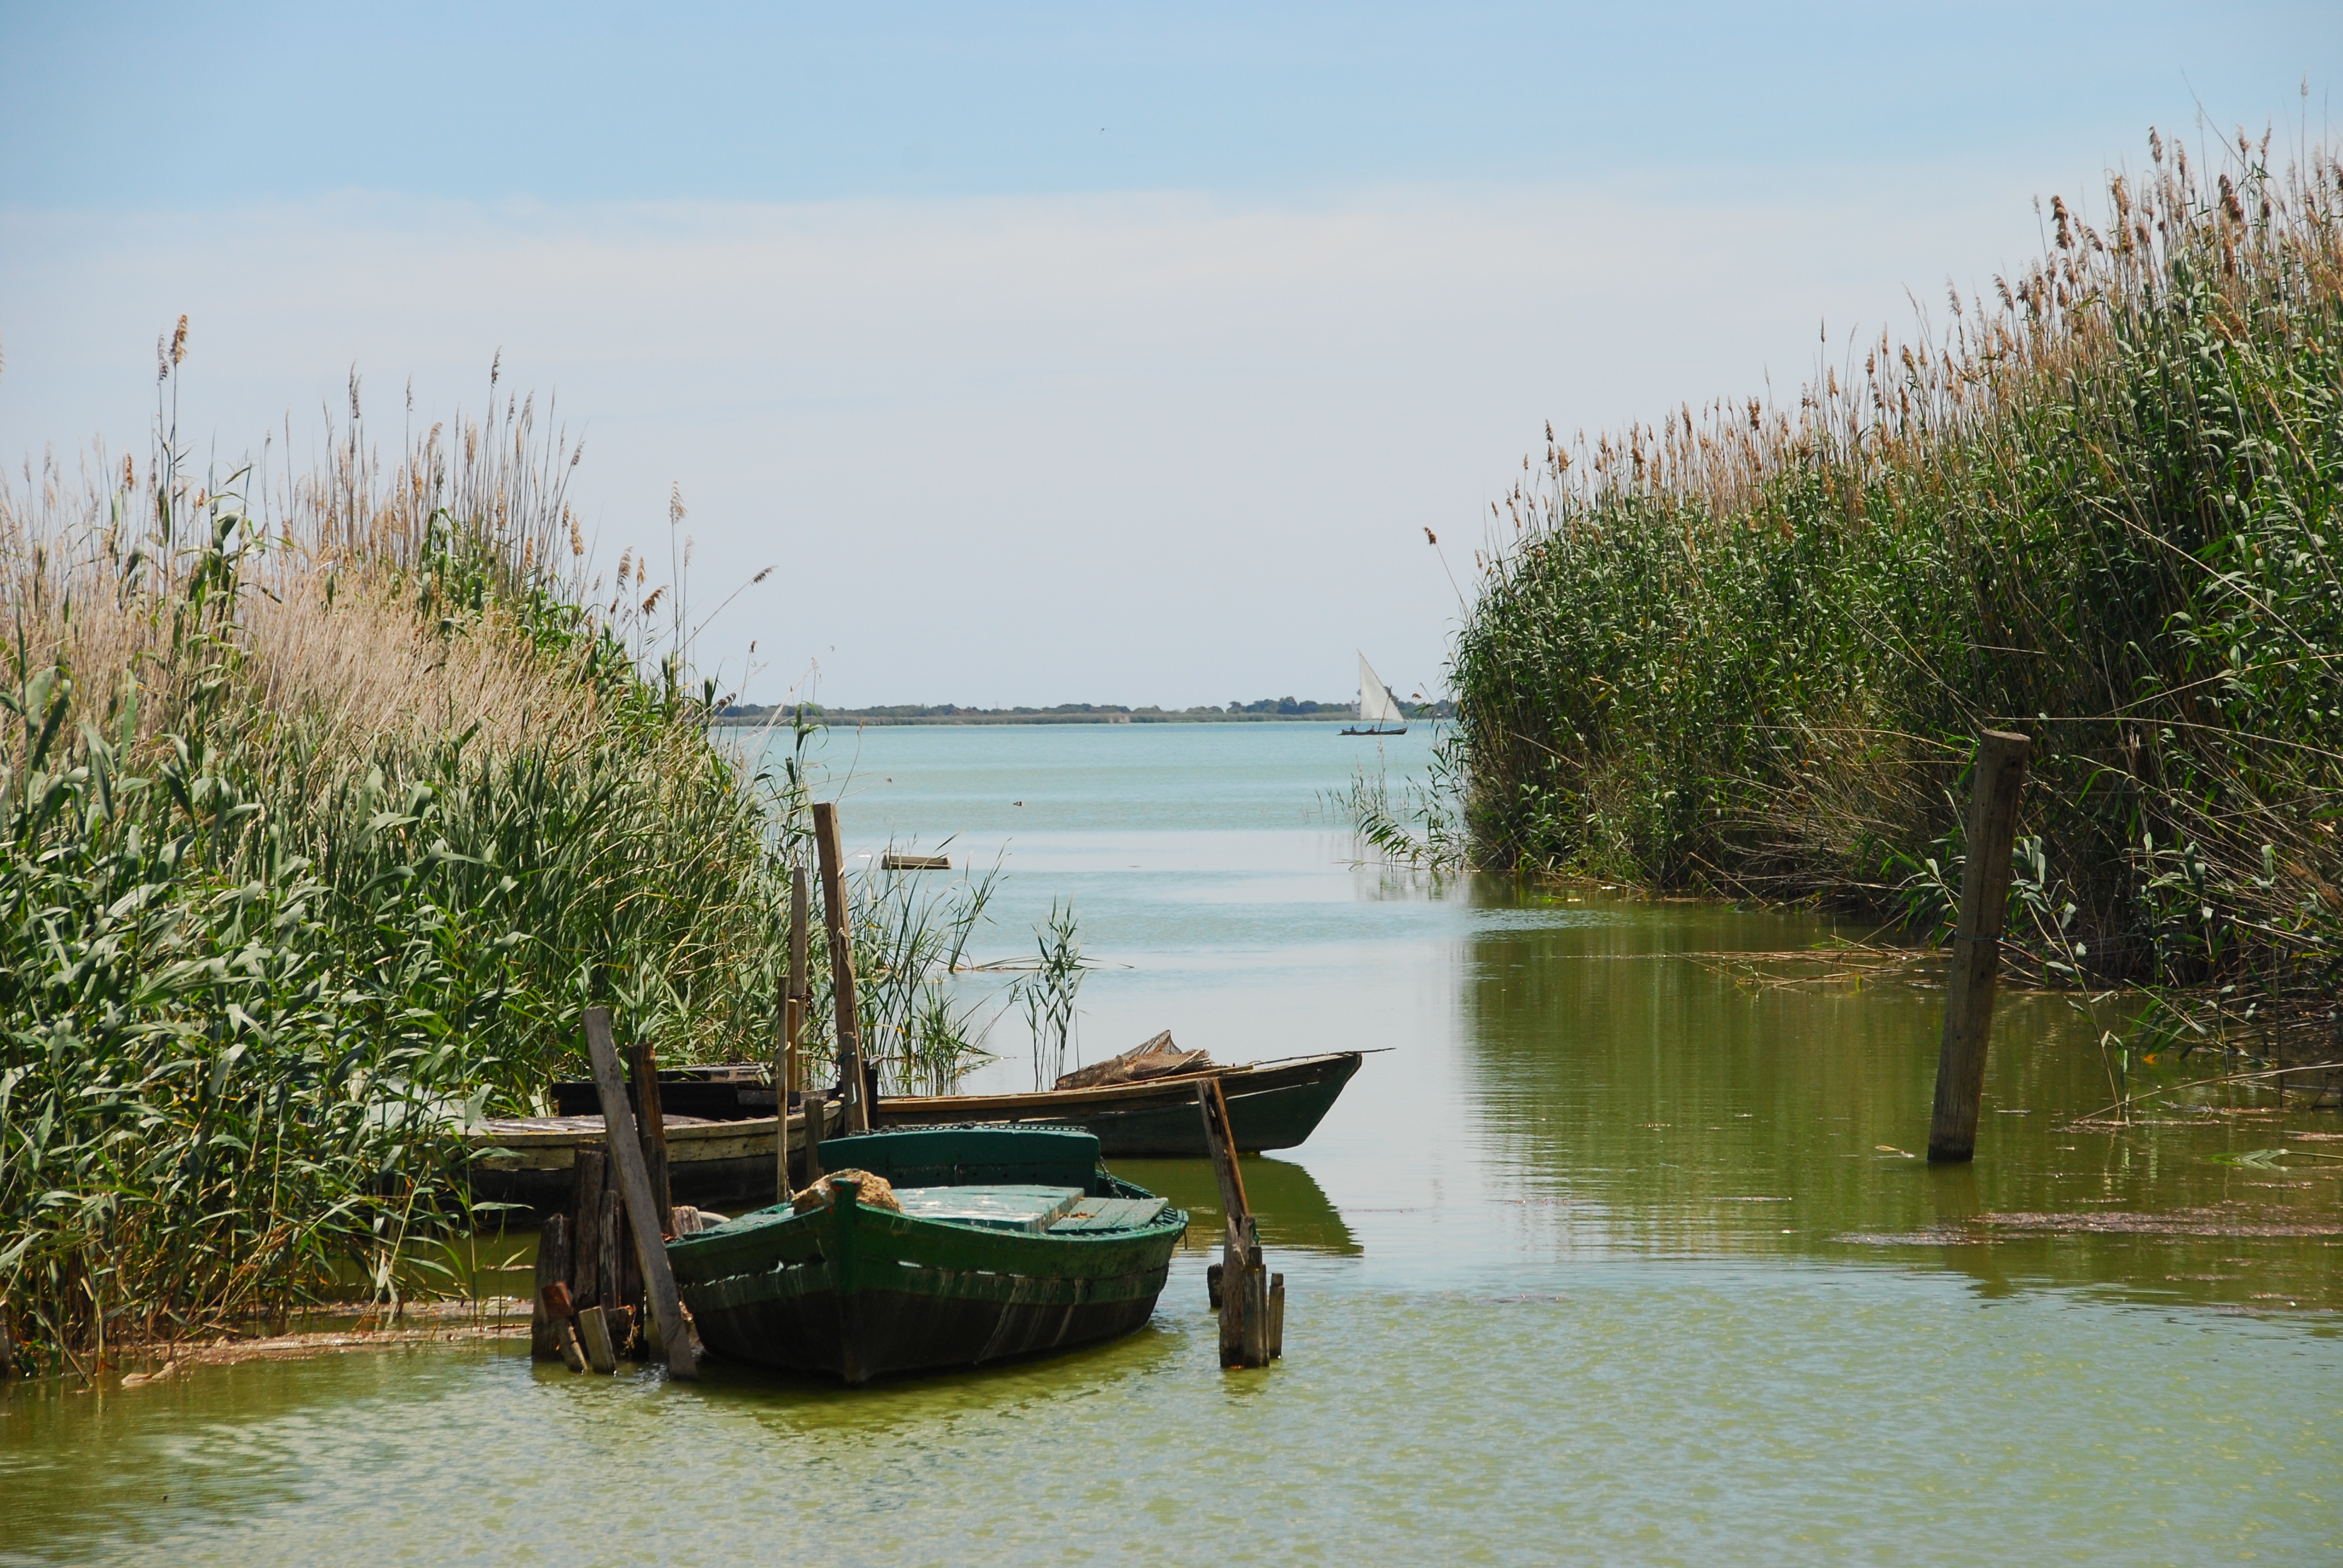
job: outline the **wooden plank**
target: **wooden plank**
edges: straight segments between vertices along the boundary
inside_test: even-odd
[[[791,923],[789,940],[789,994],[798,1001],[796,1026],[789,1034],[789,1059],[788,1081],[779,1087],[784,1094],[800,1092],[805,1088],[801,1055],[802,1030],[809,1007],[811,993],[809,959],[810,916],[809,879],[806,868],[801,865],[793,868],[791,885]],[[784,1113],[789,1102],[784,1098],[776,1103]]]
[[[2000,943],[2006,918],[2016,816],[2030,751],[2030,739],[2021,734],[1988,730],[1982,735],[1975,763],[1961,899],[1926,1154],[1932,1162],[1965,1162],[1974,1158],[1996,992]]]
[[[584,1308],[578,1315],[578,1323],[589,1368],[595,1372],[607,1375],[616,1372],[617,1360],[608,1326],[606,1311],[601,1305]]]
[[[1194,1092],[1203,1122],[1206,1143],[1213,1165],[1222,1205],[1225,1231],[1233,1237],[1249,1220],[1250,1213],[1232,1139],[1229,1131],[1227,1104],[1217,1078],[1199,1081]]]
[[[1082,1233],[1137,1228],[1151,1222],[1168,1207],[1168,1201],[1160,1197],[1145,1199],[1085,1199],[1047,1227],[1051,1233]]]
[[[823,1172],[820,1147],[827,1131],[828,1099],[821,1091],[809,1089],[802,1097],[802,1144],[804,1151],[804,1184],[809,1186],[820,1179]]]
[[[627,1293],[623,1259],[625,1251],[623,1202],[620,1193],[614,1188],[606,1186],[602,1191],[599,1211],[596,1217],[598,1271],[595,1283],[594,1304],[608,1309],[625,1304]]]
[[[590,1363],[585,1352],[573,1302],[566,1283],[556,1280],[545,1284],[539,1292],[537,1307],[546,1312],[552,1328],[557,1353],[573,1373],[589,1371]]]
[[[780,1032],[774,1073],[776,1120],[777,1198],[785,1201],[791,1193],[789,1116],[792,1094],[801,1091],[799,1051],[809,981],[808,959],[809,910],[809,885],[806,869],[801,866],[792,869],[790,921],[788,936],[789,959],[780,1014]]]
[[[659,1338],[659,1348],[673,1377],[696,1378],[696,1363],[679,1300],[657,1222],[648,1171],[644,1169],[607,1008],[589,1008],[585,1012],[586,1032],[606,1124],[610,1132],[610,1153],[618,1171],[639,1262],[646,1281],[651,1317]]]
[[[1083,1201],[1079,1189],[1050,1186],[1007,1184],[996,1185],[897,1189],[895,1194],[902,1213],[913,1217],[979,1224],[993,1229],[1043,1232]]]
[[[547,1287],[559,1283],[566,1297],[568,1290],[570,1257],[568,1217],[558,1214],[546,1217],[540,1227],[533,1273],[531,1334],[532,1359],[543,1361],[560,1359],[562,1352],[561,1325],[547,1303]]]
[[[671,1187],[665,1121],[654,1047],[649,1040],[636,1044],[629,1054],[634,1100],[642,1150],[662,1237],[674,1235]]]
[[[859,1027],[850,919],[843,879],[842,846],[835,802],[816,802],[812,808],[835,1002],[835,1035],[847,1131],[866,1131],[870,1125]]]
[[[606,1196],[607,1235],[605,1255],[616,1261],[613,1294],[603,1302],[615,1352],[622,1357],[636,1356],[637,1348],[629,1331],[644,1319],[645,1282],[637,1250],[631,1243],[621,1194],[613,1186]]]
[[[776,1193],[784,1200],[791,1191],[790,1161],[791,1134],[789,1111],[790,1095],[788,1085],[796,1075],[795,1040],[801,1025],[803,1005],[799,999],[792,995],[783,1000],[782,1042],[776,1055],[774,1073],[777,1106],[773,1141],[776,1161]]]
[[[568,1227],[571,1244],[569,1283],[573,1298],[581,1306],[600,1303],[602,1214],[608,1164],[603,1144],[582,1144],[577,1151]]]

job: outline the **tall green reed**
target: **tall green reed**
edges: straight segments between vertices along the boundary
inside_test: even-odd
[[[387,1289],[427,1233],[466,1223],[458,1129],[482,1113],[535,1108],[546,1079],[575,1067],[581,1008],[608,1002],[669,1055],[733,1055],[765,1033],[779,980],[793,834],[786,795],[709,741],[709,687],[694,691],[672,649],[647,668],[628,619],[582,603],[584,548],[560,495],[572,448],[534,436],[528,405],[422,439],[385,475],[352,426],[322,471],[277,479],[269,508],[248,504],[270,481],[257,467],[200,480],[188,474],[172,422],[185,325],[162,355],[163,412],[146,475],[103,458],[79,488],[51,467],[24,497],[0,491],[0,566],[9,614],[0,689],[0,1306],[34,1354],[84,1362],[115,1343],[284,1313],[343,1286],[354,1261]]]
[[[1948,295],[1949,327],[1819,367],[1794,408],[1722,403],[1587,443],[1552,440],[1534,478],[1506,498],[1453,665],[1462,727],[1442,759],[1476,860],[1765,897],[1830,899],[1932,923],[1946,918],[1960,858],[1962,769],[1980,727],[2018,727],[2036,740],[2026,830],[2039,842],[2040,955],[2097,978],[2235,986],[2331,1037],[2342,886],[2343,598],[2337,569],[2336,501],[2343,439],[2343,166],[2322,146],[2276,169],[2268,144],[2240,136],[2212,172],[2153,136],[2148,174],[2111,178],[2098,222],[2054,197],[2044,256],[1988,300]]]

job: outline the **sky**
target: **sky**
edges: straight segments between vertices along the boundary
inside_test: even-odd
[[[625,549],[670,558],[669,496],[684,502],[694,608],[730,601],[694,644],[701,663],[748,701],[1166,704],[1349,696],[1359,649],[1402,694],[1436,692],[1492,512],[1545,437],[1796,386],[1820,361],[2024,263],[2041,243],[2035,197],[2088,197],[2112,167],[2143,163],[2147,132],[2328,136],[2343,12],[2333,5],[1970,6],[1080,5],[116,5],[0,0],[0,460],[147,446],[156,334],[190,317],[179,422],[198,449],[232,461],[275,432],[306,457],[355,373],[377,432],[480,408],[492,360],[585,444],[571,495],[606,568]]]

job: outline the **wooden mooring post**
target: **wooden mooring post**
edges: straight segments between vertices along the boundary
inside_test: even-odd
[[[1223,1368],[1259,1368],[1281,1357],[1285,1282],[1266,1270],[1256,1225],[1244,1192],[1224,1094],[1217,1075],[1198,1082],[1197,1098],[1222,1198],[1225,1220],[1222,1261],[1208,1271],[1208,1291],[1220,1316],[1220,1360]]]
[[[647,1041],[633,1046],[630,1055],[633,1102],[638,1119],[638,1131],[652,1196],[658,1225],[663,1237],[672,1237],[675,1233],[669,1159],[654,1046]]]
[[[816,1090],[806,1090],[802,1096],[802,1139],[804,1180],[809,1186],[819,1181],[822,1174],[820,1146],[826,1129],[828,1103],[826,1095]]]
[[[1973,789],[1966,830],[1966,853],[1927,1149],[1931,1162],[1960,1162],[1973,1160],[1981,1109],[2001,942],[2012,872],[2011,863],[2017,809],[2030,753],[2030,739],[2016,733],[1986,730],[1981,737],[1974,765]]]
[[[696,1362],[661,1232],[660,1219],[631,1110],[608,1009],[589,1008],[584,1015],[589,1054],[604,1117],[608,1159],[618,1176],[661,1354],[674,1378],[696,1378]]]
[[[828,945],[830,950],[835,1002],[835,1034],[846,1131],[862,1131],[870,1129],[868,1093],[860,1038],[850,923],[843,877],[841,838],[835,802],[816,802],[812,808]]]
[[[570,1261],[568,1215],[547,1215],[540,1226],[533,1278],[531,1342],[533,1359],[548,1361],[566,1358],[565,1319],[575,1314],[568,1310]],[[559,1286],[558,1305],[550,1289]]]
[[[791,1097],[802,1090],[799,1052],[809,998],[809,881],[802,865],[792,871],[790,922],[788,936],[789,965],[779,1019],[779,1030],[772,1075],[776,1110],[777,1202],[786,1202],[791,1197],[789,1117]]]

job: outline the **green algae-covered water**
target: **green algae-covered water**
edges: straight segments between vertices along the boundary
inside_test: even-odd
[[[1833,933],[1813,919],[1359,869],[1320,805],[1371,746],[1313,726],[886,729],[831,738],[827,754],[858,849],[912,839],[1009,867],[988,955],[1016,956],[1053,899],[1072,898],[1098,970],[1083,989],[1082,1050],[1094,1059],[1164,1029],[1229,1060],[1352,1046],[1377,1050],[1310,1144],[1246,1169],[1274,1261],[1289,1277],[1287,1360],[1262,1373],[1220,1372],[1198,1250],[1181,1256],[1154,1322],[1130,1340],[1061,1359],[848,1392],[716,1366],[698,1386],[534,1368],[517,1344],[448,1346],[206,1369],[135,1389],[26,1383],[0,1390],[0,1561],[96,1563],[1192,1563],[2338,1562],[2343,1543],[2343,1116],[2243,1090],[2189,1091],[2116,1123],[2100,1018],[2057,996],[2004,997],[1976,1165],[1935,1171],[1921,1161],[1942,992],[1857,963],[1739,957],[1804,950]],[[1126,1172],[1212,1222],[1213,1182],[1202,1164],[1127,1161]],[[1012,1019],[980,1086],[1027,1087],[1033,1070]],[[2205,1076],[2204,1063],[2133,1060],[2131,1088]],[[1385,752],[1393,770],[1422,766],[1423,736]]]

